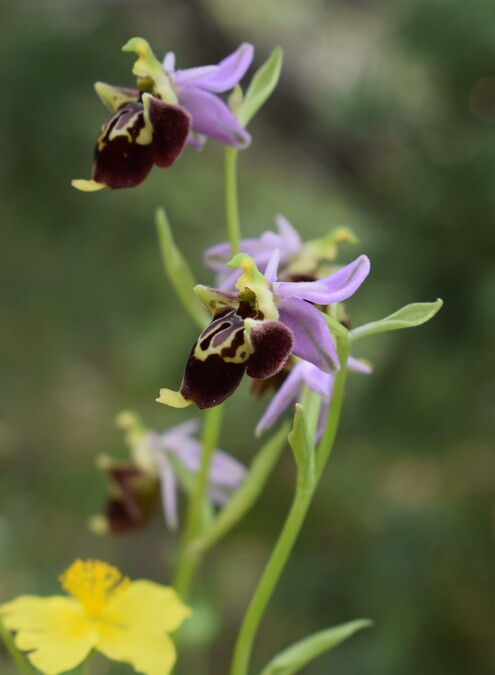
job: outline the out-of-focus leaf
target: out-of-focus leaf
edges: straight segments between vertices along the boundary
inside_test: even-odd
[[[276,47],[267,60],[256,72],[251,81],[246,92],[239,116],[239,120],[242,125],[246,126],[270,96],[274,90],[279,80],[283,58],[283,52],[280,47]]]
[[[209,323],[209,319],[205,311],[201,306],[193,289],[197,284],[185,258],[177,247],[164,209],[159,207],[156,212],[155,219],[163,263],[167,276],[183,305],[197,325],[202,329]]]
[[[261,675],[293,675],[298,672],[306,665],[319,656],[332,649],[350,637],[359,630],[373,624],[370,620],[356,620],[339,626],[318,632],[292,645],[275,656],[262,671]]]

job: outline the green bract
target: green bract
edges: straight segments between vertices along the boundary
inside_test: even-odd
[[[439,299],[432,303],[413,303],[405,306],[396,312],[380,320],[363,325],[350,331],[350,337],[353,342],[361,338],[378,333],[412,327],[418,326],[430,320],[439,311],[443,304],[443,300]]]
[[[295,675],[305,666],[319,656],[332,649],[350,637],[357,631],[373,624],[368,620],[356,620],[339,626],[318,632],[298,642],[276,655],[263,670],[261,675]]]
[[[253,77],[244,97],[238,118],[242,125],[246,126],[270,96],[274,90],[279,80],[283,58],[283,52],[280,47],[276,47],[267,60],[258,70]]]
[[[293,427],[288,436],[288,440],[294,454],[298,469],[298,478],[303,485],[312,485],[314,482],[314,444],[309,434],[305,418],[304,409],[300,404],[296,404]]]

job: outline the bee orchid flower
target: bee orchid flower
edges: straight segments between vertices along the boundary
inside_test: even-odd
[[[220,404],[236,390],[245,373],[256,379],[266,379],[280,371],[292,353],[328,373],[336,372],[340,366],[335,346],[323,315],[313,304],[329,305],[347,299],[357,290],[368,274],[370,266],[368,258],[364,255],[336,272],[320,280],[308,282],[278,282],[277,277],[279,254],[276,250],[267,264],[264,275],[260,273],[253,259],[245,253],[237,254],[228,265],[243,270],[236,282],[237,294],[201,286],[195,288],[198,297],[212,316],[212,321],[202,333],[191,350],[179,391],[161,389],[158,401],[167,405],[182,408],[194,403],[200,408],[208,408]]]
[[[96,191],[105,187],[116,189],[136,186],[144,180],[154,165],[164,168],[172,165],[179,157],[186,143],[200,148],[208,137],[238,148],[243,148],[250,144],[250,136],[226,105],[216,94],[233,88],[243,76],[252,61],[254,47],[246,43],[217,65],[174,71],[175,57],[172,53],[167,54],[163,66],[157,59],[147,41],[141,38],[132,38],[122,49],[128,52],[135,52],[138,56],[133,68],[137,81],[136,89],[113,86],[102,82],[95,83],[96,93],[112,113],[103,125],[96,145],[91,180],[73,180],[73,186],[83,191]]]

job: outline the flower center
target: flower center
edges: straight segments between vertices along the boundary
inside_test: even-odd
[[[108,601],[114,594],[122,591],[129,583],[129,578],[123,577],[118,569],[98,560],[76,560],[59,578],[61,584],[65,591],[79,601],[88,615],[94,617],[99,615]]]

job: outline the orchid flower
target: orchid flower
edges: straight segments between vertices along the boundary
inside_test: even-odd
[[[326,373],[307,361],[299,360],[290,372],[278,391],[276,392],[257,425],[255,431],[258,436],[273,426],[284,411],[295,404],[299,399],[305,385],[322,397],[322,405],[320,413],[320,422],[317,433],[317,440],[321,437],[326,420],[331,399],[335,377],[333,373]],[[350,356],[347,361],[347,367],[349,371],[367,374],[372,373],[371,366]]]
[[[259,268],[264,268],[267,264],[275,249],[279,249],[281,266],[287,263],[300,251],[303,244],[300,236],[296,230],[284,216],[276,215],[275,221],[278,232],[266,231],[258,238],[243,239],[240,243],[240,250],[250,256]],[[243,271],[239,269],[229,269],[227,265],[231,257],[231,245],[227,241],[206,249],[204,256],[205,265],[216,273],[215,282],[218,288],[225,290],[232,290],[235,286],[235,282]]]
[[[191,350],[179,391],[161,389],[158,401],[173,407],[185,407],[194,402],[199,408],[208,408],[220,404],[236,390],[245,372],[254,379],[267,379],[282,369],[291,353],[311,363],[327,373],[336,372],[340,365],[335,347],[323,314],[313,304],[329,305],[348,299],[359,287],[369,273],[370,263],[364,254],[338,271],[320,280],[308,282],[283,282],[277,280],[278,250],[273,254],[262,276],[251,256],[243,253],[236,255],[229,264],[231,268],[243,270],[236,282],[237,294],[201,286],[195,287],[195,292],[212,317],[212,322],[201,334]]]
[[[101,533],[124,534],[143,527],[159,509],[161,503],[166,524],[169,529],[176,529],[178,525],[178,486],[184,487],[184,474],[194,476],[199,470],[203,445],[193,436],[199,431],[199,420],[191,419],[161,433],[145,429],[134,414],[127,412],[120,415],[118,419],[120,426],[126,430],[126,439],[131,451],[131,460],[127,462],[115,460],[105,455],[98,458],[98,465],[110,478],[110,488],[104,516],[94,516],[90,522],[91,529]],[[216,450],[213,455],[209,478],[208,494],[212,504],[223,507],[244,479],[247,470],[241,463],[221,450]]]
[[[147,41],[141,38],[133,38],[123,47],[123,51],[136,52],[138,57],[132,70],[137,79],[137,89],[118,87],[100,82],[95,83],[96,93],[112,113],[103,126],[96,145],[91,180],[74,180],[72,186],[84,191],[95,191],[106,187],[114,189],[136,186],[144,180],[154,164],[160,167],[169,167],[178,159],[186,143],[199,147],[209,137],[237,148],[243,148],[250,144],[250,136],[221,99],[212,92],[224,92],[234,87],[243,76],[251,63],[253,55],[253,46],[245,43],[218,65],[174,71],[175,56],[168,53],[163,66],[157,59]]]
[[[334,261],[337,255],[337,246],[342,243],[358,244],[358,240],[348,228],[342,227],[333,229],[323,237],[303,242],[298,232],[284,216],[279,214],[275,218],[277,232],[267,230],[257,238],[243,239],[240,243],[240,251],[252,257],[259,268],[264,268],[267,264],[275,249],[279,249],[279,273],[283,280],[315,279],[321,276],[322,263]],[[235,283],[241,273],[239,269],[231,270],[227,266],[231,253],[231,245],[226,241],[206,249],[204,256],[205,265],[216,273],[215,283],[218,288],[228,291],[235,289]]]

